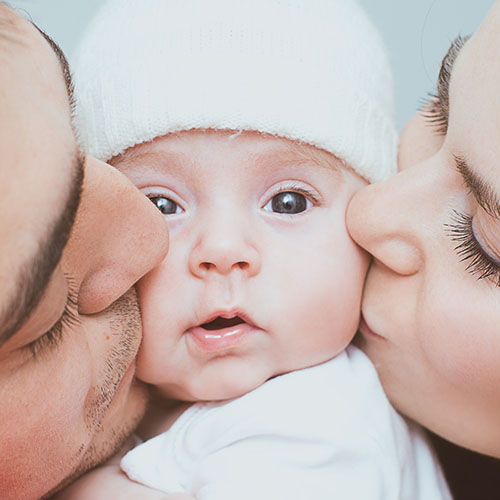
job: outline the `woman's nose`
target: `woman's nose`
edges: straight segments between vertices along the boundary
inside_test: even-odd
[[[168,231],[166,222],[154,205],[120,173],[112,167],[92,158],[87,158],[82,196],[75,224],[67,250],[69,270],[79,286],[79,307],[81,313],[91,314],[103,310],[127,291],[130,287],[164,258],[168,248]]]
[[[228,275],[235,271],[243,272],[248,277],[255,276],[261,269],[261,257],[249,234],[249,229],[242,220],[230,215],[223,218],[213,217],[213,223],[205,219],[201,224],[201,233],[195,241],[189,257],[189,270],[195,276],[201,278],[217,273],[221,275]]]
[[[397,274],[408,276],[418,272],[423,262],[426,227],[430,227],[426,219],[426,197],[430,195],[428,180],[423,169],[419,167],[412,167],[386,181],[368,186],[357,193],[351,200],[347,213],[347,226],[351,237],[377,260]]]

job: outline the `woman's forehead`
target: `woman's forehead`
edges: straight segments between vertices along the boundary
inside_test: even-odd
[[[499,55],[500,41],[500,0],[495,2],[484,20],[470,39],[470,50],[474,55],[474,60],[475,64],[478,68],[483,67],[483,72],[490,65],[500,67],[500,59]],[[488,63],[485,67],[484,63]]]
[[[450,150],[466,158],[472,169],[489,184],[495,185],[495,190],[500,192],[499,165],[498,160],[500,153],[500,94],[499,90],[500,74],[500,2],[496,2],[485,21],[478,30],[465,44],[458,55],[453,68],[450,84],[450,115],[447,139]]]

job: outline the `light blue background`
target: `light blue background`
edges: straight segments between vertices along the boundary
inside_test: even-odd
[[[388,47],[395,74],[399,129],[412,116],[428,93],[433,91],[441,59],[452,41],[458,33],[465,35],[474,32],[494,2],[493,0],[359,0],[371,16],[381,31]],[[71,55],[85,26],[102,0],[10,0],[10,5],[24,10],[41,27],[57,41],[71,60]]]

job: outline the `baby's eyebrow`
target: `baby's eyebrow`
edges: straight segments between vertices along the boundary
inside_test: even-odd
[[[297,141],[285,140],[277,147],[271,147],[263,151],[259,151],[248,156],[256,165],[260,165],[264,168],[272,166],[279,167],[291,167],[316,166],[320,168],[339,173],[347,166],[344,161],[329,152]],[[191,161],[189,155],[179,151],[171,151],[167,149],[149,150],[145,147],[132,148],[111,159],[109,163],[124,173],[131,170],[137,171],[142,169],[163,171],[167,165],[173,171]]]
[[[309,166],[314,165],[320,168],[324,168],[330,171],[340,172],[345,165],[343,161],[331,153],[323,150],[294,141],[287,141],[286,146],[281,149],[269,151],[257,154],[253,157],[255,162],[269,165],[270,163],[278,166],[283,165],[295,166],[299,167],[305,164]]]
[[[176,153],[164,150],[154,151],[143,150],[139,149],[131,149],[122,154],[115,157],[110,160],[109,163],[121,171],[125,172],[133,168],[135,170],[138,168],[161,170],[167,165],[171,168],[174,168],[182,162],[187,160],[187,156],[181,152]]]

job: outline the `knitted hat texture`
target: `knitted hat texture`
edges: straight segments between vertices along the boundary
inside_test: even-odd
[[[393,81],[386,51],[380,36],[365,13],[354,0],[109,0],[102,6],[84,34],[75,57],[76,128],[83,151],[106,161],[130,147],[169,133],[193,129],[252,130],[303,142],[333,153],[369,181],[380,181],[395,172],[397,136],[394,123]]]

